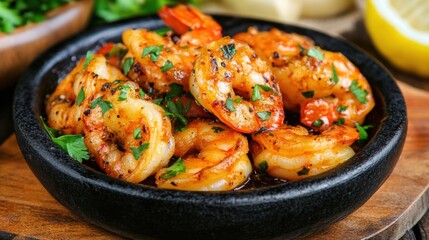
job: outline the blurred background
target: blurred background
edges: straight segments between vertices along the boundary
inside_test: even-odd
[[[396,79],[429,92],[429,0],[267,0],[242,0],[238,1],[226,0],[0,0],[0,106],[0,144],[13,133],[12,106],[13,91],[21,74],[34,58],[52,46],[82,31],[101,25],[124,20],[128,18],[141,17],[155,13],[166,4],[184,3],[191,4],[209,14],[220,14],[249,17],[302,26],[318,30],[350,41],[377,59],[389,69]],[[402,239],[417,239],[426,226],[420,224],[408,232]]]

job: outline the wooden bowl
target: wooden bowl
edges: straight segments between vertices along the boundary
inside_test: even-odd
[[[80,0],[60,7],[48,13],[45,21],[35,24],[31,24],[18,28],[10,34],[0,33],[0,54],[2,61],[2,65],[0,68],[0,89],[14,84],[20,75],[37,56],[55,44],[77,33],[86,27],[91,15],[92,10],[93,0]]]

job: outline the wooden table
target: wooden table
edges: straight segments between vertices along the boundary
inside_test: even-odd
[[[391,239],[400,238],[409,229],[419,221],[427,210],[429,205],[429,194],[428,190],[429,182],[429,112],[428,108],[429,100],[429,93],[414,88],[404,84],[399,84],[406,98],[409,121],[408,133],[403,152],[392,174],[385,183],[363,206],[346,218],[323,231],[305,238],[306,240],[315,239],[360,239],[364,238]],[[19,239],[27,237],[42,239],[121,239],[121,237],[90,224],[84,221],[61,205],[45,190],[32,173],[26,164],[16,142],[15,135],[11,135],[0,148],[0,239]]]

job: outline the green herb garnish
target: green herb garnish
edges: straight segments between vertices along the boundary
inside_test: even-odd
[[[332,71],[333,77],[332,79],[335,84],[337,84],[339,81],[338,75],[334,64],[332,62],[331,68],[332,66]]]
[[[267,161],[263,160],[265,161],[260,162],[258,165],[261,172],[265,173],[268,169],[268,165]]]
[[[85,99],[85,95],[84,88],[82,87],[79,92],[75,103],[76,105],[80,105],[83,101]]]
[[[221,49],[223,53],[223,57],[229,60],[231,60],[234,55],[235,55],[236,51],[235,44],[231,43],[233,44],[228,44],[222,47]]]
[[[149,143],[144,143],[142,144],[138,147],[130,147],[130,149],[132,153],[135,160],[138,160],[143,152],[147,149],[148,149],[149,145]]]
[[[316,47],[311,47],[311,48],[307,50],[307,55],[311,57],[313,57],[319,60],[323,60],[324,56],[323,52],[322,52]]]
[[[304,96],[306,98],[312,98],[314,95],[314,90],[309,90],[311,91],[302,92],[302,96]]]
[[[369,129],[374,127],[372,125],[368,125],[362,126],[357,123],[355,123],[355,125],[359,133],[359,139],[358,141],[359,145],[363,146],[366,142],[367,141],[369,136],[367,132],[368,128]]]
[[[233,112],[236,111],[235,107],[233,103],[233,102],[229,96],[226,101],[226,107],[229,111]]]
[[[310,168],[304,166],[302,169],[303,170],[298,171],[297,174],[298,176],[307,175],[308,175],[308,174],[310,170]]]
[[[252,101],[257,101],[261,99],[261,97],[260,88],[264,90],[266,92],[273,92],[273,89],[267,85],[255,84],[255,85],[252,91]]]
[[[74,159],[81,163],[84,160],[89,160],[89,153],[87,148],[84,143],[82,135],[62,135],[61,137],[59,131],[52,128],[48,127],[41,116],[40,116],[43,126],[45,130],[48,134],[53,142]]]
[[[126,58],[123,63],[122,66],[123,73],[127,76],[132,67],[134,63],[134,58]]]
[[[170,90],[167,94],[165,98],[167,99],[171,99],[175,97],[181,96],[183,93],[184,92],[183,87],[182,85],[175,83],[169,84]]]
[[[94,58],[94,56],[92,52],[91,51],[87,51],[85,60],[83,65],[83,69],[85,70],[89,64]]]
[[[366,97],[367,97],[368,93],[366,90],[362,89],[362,87],[357,86],[358,81],[357,80],[353,80],[351,85],[350,86],[350,90],[355,96],[358,100],[360,102],[365,104],[368,101]]]
[[[141,98],[145,98],[146,93],[141,89],[139,89],[139,94]]]
[[[324,122],[322,121],[324,120],[318,119],[312,123],[313,128],[314,127],[317,127],[318,128],[322,126]]]
[[[267,111],[264,111],[256,113],[259,118],[264,121],[265,120],[269,119],[271,116],[271,112]]]
[[[101,96],[91,102],[89,106],[92,110],[93,109],[98,105],[101,109],[102,111],[102,115],[106,114],[104,113],[106,112],[112,108],[113,108],[113,104],[108,101],[104,101],[103,98],[103,96]]]
[[[343,125],[344,125],[345,121],[345,119],[343,118],[339,118],[338,120],[333,123],[340,126]]]
[[[337,111],[340,113],[342,113],[346,111],[348,107],[349,106],[339,106],[338,108],[337,106]]]
[[[123,86],[118,87],[119,91],[120,89],[120,95],[117,100],[118,101],[123,101],[127,100],[127,94],[130,89],[130,87],[126,85]]]
[[[163,48],[163,46],[161,45],[157,46],[153,46],[145,47],[142,53],[142,58],[150,54],[150,57],[151,61],[156,62],[158,60],[160,53]]]
[[[142,138],[141,129],[141,127],[136,128],[133,132],[133,136],[135,140]]]
[[[167,60],[161,68],[161,71],[164,72],[168,71],[169,69],[173,68],[173,63],[171,61]]]
[[[165,180],[167,180],[178,175],[180,173],[184,173],[186,170],[185,165],[182,159],[180,157],[177,161],[168,168],[167,169],[165,173],[161,175],[161,178]]]

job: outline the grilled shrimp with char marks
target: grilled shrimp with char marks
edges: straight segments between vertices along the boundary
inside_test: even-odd
[[[259,58],[256,54],[247,44],[226,37],[210,43],[201,53],[194,65],[194,70],[191,75],[190,80],[190,91],[198,102],[205,108],[216,116],[221,121],[236,131],[244,133],[252,133],[262,129],[273,129],[283,124],[284,114],[282,99],[278,85],[265,61]]]

